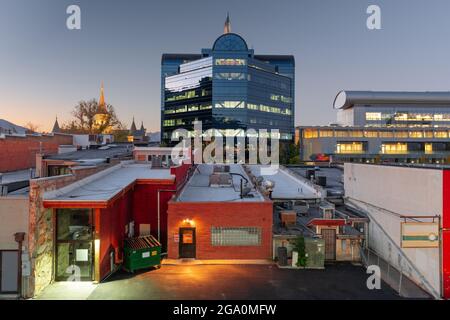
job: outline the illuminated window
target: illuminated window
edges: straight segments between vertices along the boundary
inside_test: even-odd
[[[359,130],[353,131],[354,130],[350,131],[349,132],[350,137],[363,137],[363,131],[357,131]]]
[[[410,139],[411,138],[423,138],[423,132],[421,131],[413,131],[409,132]]]
[[[166,114],[171,114],[175,113],[175,110],[173,109],[168,109],[163,112]]]
[[[261,228],[255,227],[211,227],[211,245],[216,246],[257,246],[261,245]]]
[[[379,137],[382,138],[393,138],[394,134],[393,132],[389,131],[380,131],[379,133]]]
[[[164,120],[163,125],[163,126],[167,127],[168,126],[173,126],[175,125],[175,121],[174,119],[170,119],[168,120]]]
[[[394,119],[397,121],[407,121],[408,119],[408,114],[406,113],[398,113],[394,115]]]
[[[377,138],[378,136],[378,132],[376,131],[364,131],[364,137],[369,138]]]
[[[363,143],[361,142],[351,142],[347,143],[338,143],[336,147],[336,153],[341,154],[357,154],[362,153],[364,152]]]
[[[177,112],[175,113],[180,113],[187,112],[187,106],[185,105],[183,106],[177,107],[175,111]]]
[[[189,107],[188,105],[188,110],[189,112],[193,111],[197,111],[199,110],[199,106],[197,105],[190,105]]]
[[[245,102],[243,101],[222,101],[224,102],[219,102],[215,104],[215,108],[219,108],[234,109],[239,108],[237,109],[244,108],[245,106]]]
[[[438,138],[448,138],[448,134],[447,131],[436,131],[435,133],[435,137]]]
[[[379,112],[366,112],[366,120],[369,121],[378,121],[382,120],[381,113]]]
[[[408,138],[408,136],[409,136],[407,131],[398,131],[394,132],[394,137],[397,138]]]
[[[333,137],[333,130],[320,130],[319,132],[319,136],[322,137]]]
[[[305,129],[304,132],[304,138],[310,139],[311,138],[318,138],[318,130],[316,129]]]
[[[433,131],[425,131],[424,133],[424,137],[427,138],[433,138]]]
[[[335,137],[347,137],[349,136],[348,131],[344,130],[336,130],[335,133]]]
[[[246,60],[244,59],[216,59],[215,61],[215,65],[235,66],[242,66],[246,65]]]
[[[426,143],[425,146],[425,152],[426,154],[430,154],[433,153],[433,147],[432,143]]]
[[[212,105],[207,104],[205,105],[200,105],[200,110],[205,110],[212,109]]]
[[[408,148],[406,143],[383,143],[381,149],[382,147],[382,153],[385,154],[405,154],[408,152]]]

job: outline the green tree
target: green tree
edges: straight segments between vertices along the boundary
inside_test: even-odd
[[[305,241],[303,236],[298,236],[295,241],[294,250],[298,252],[298,257],[297,266],[305,268],[307,263],[307,259],[305,245]]]

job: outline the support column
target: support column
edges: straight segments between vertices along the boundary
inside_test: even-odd
[[[95,283],[99,283],[101,279],[100,278],[100,236],[101,220],[100,216],[101,212],[101,209],[96,208],[95,210],[94,208],[94,236],[93,234],[94,242],[94,281]]]

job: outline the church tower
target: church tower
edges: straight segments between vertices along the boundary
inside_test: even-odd
[[[111,131],[111,127],[109,126],[104,127],[108,123],[109,119],[109,114],[108,114],[104,96],[104,86],[102,81],[99,101],[98,104],[97,111],[94,117],[94,129],[97,130],[101,130],[101,133],[110,133]]]

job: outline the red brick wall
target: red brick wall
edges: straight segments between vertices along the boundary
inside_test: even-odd
[[[57,153],[59,145],[71,145],[73,142],[73,137],[70,135],[64,135],[56,134],[54,135],[48,135],[36,136],[28,135],[24,137],[14,136],[5,136],[4,138],[0,138],[0,172],[7,172],[31,168],[35,167],[36,155],[40,150],[40,144],[42,141],[42,149],[45,154],[53,154]]]
[[[170,201],[168,211],[168,257],[174,259],[179,258],[179,243],[175,241],[174,235],[179,234],[179,229],[184,219],[193,219],[196,229],[196,259],[270,259],[272,255],[272,218],[273,206],[271,201],[257,202],[232,202],[206,202],[194,203]],[[258,227],[262,228],[262,241],[260,246],[211,246],[211,226],[220,227]]]

